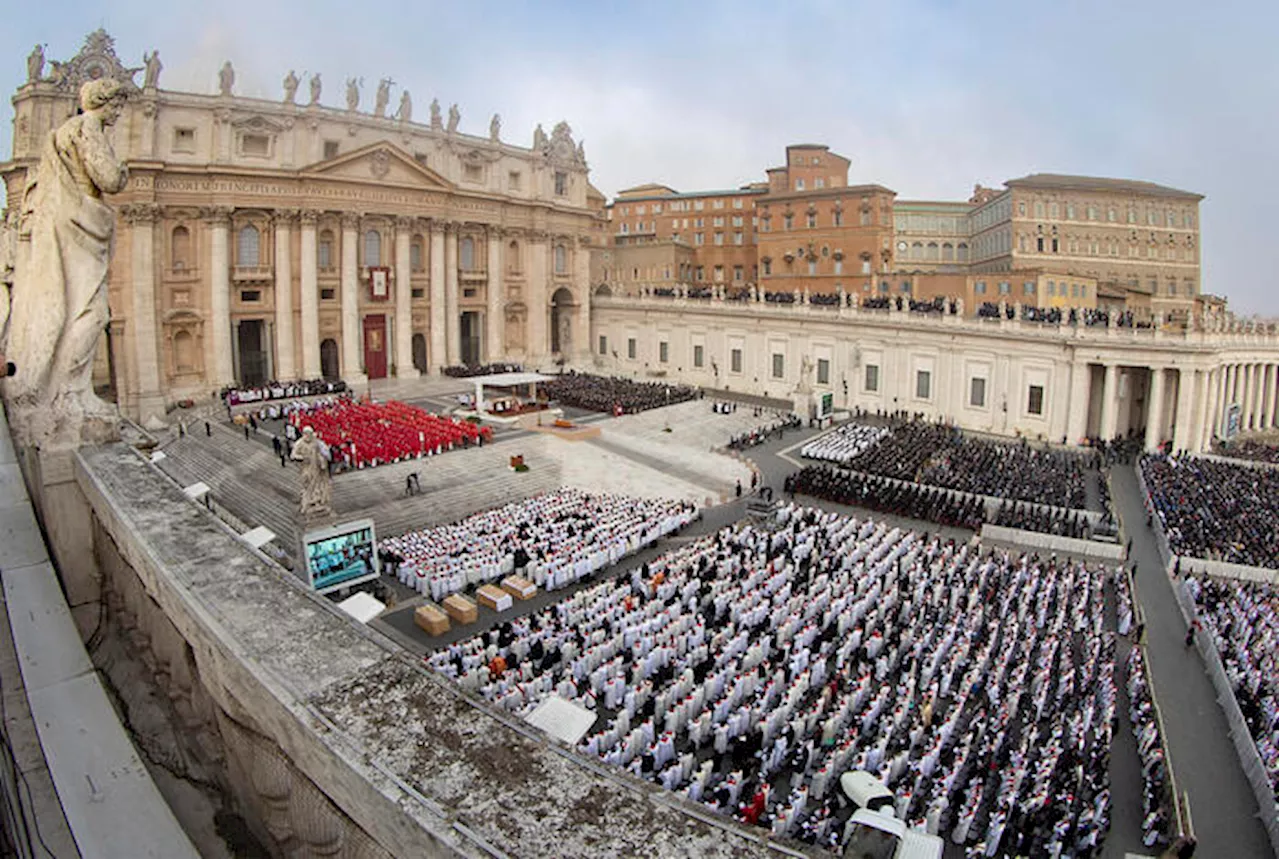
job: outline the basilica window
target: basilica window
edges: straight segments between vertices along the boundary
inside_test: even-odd
[[[423,244],[420,237],[415,237],[410,244],[410,267],[413,272],[420,272],[424,271],[423,249]]]
[[[865,366],[864,386],[865,391],[870,392],[878,392],[879,388],[879,366],[874,364],[869,364]]]
[[[793,215],[789,213],[783,215],[783,224],[784,230],[789,231],[793,228]]]
[[[568,174],[562,171],[557,171],[554,175],[554,192],[556,196],[562,197],[567,195],[568,187]]]
[[[815,228],[817,224],[816,213],[812,212],[808,212],[806,218],[807,228]]]
[[[1037,385],[1030,385],[1028,392],[1028,414],[1037,415],[1043,415],[1044,387]]]
[[[254,225],[244,225],[237,234],[237,252],[236,257],[238,265],[251,267],[260,265],[260,233]]]
[[[469,237],[465,237],[459,240],[459,267],[461,271],[471,272],[475,269],[475,251],[474,240]]]
[[[567,273],[567,251],[564,245],[560,244],[555,246],[554,259],[555,273],[561,275]]]
[[[380,233],[376,230],[371,229],[366,232],[364,239],[364,265],[371,267],[382,266],[381,257],[381,238]]]
[[[185,271],[188,267],[190,262],[191,246],[190,232],[186,226],[176,226],[172,232],[170,249],[171,257],[171,269],[176,272]]]
[[[325,230],[320,233],[317,245],[317,265],[320,270],[332,270],[334,267],[334,257],[333,253],[334,239],[334,234],[329,230]]]

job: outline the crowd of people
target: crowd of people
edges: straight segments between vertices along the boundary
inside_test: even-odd
[[[699,539],[625,576],[589,587],[556,605],[430,655],[429,665],[512,713],[527,714],[553,693],[598,714],[579,750],[742,821],[837,852],[847,837],[849,809],[840,797],[839,776],[850,769],[870,772],[894,792],[898,815],[912,825],[969,846],[970,855],[1090,856],[1106,834],[1110,809],[1108,760],[1116,707],[1114,636],[1103,627],[1108,572],[1079,564],[989,551],[876,523],[792,506],[780,508],[771,527],[739,526]]]
[[[1089,539],[1093,533],[1093,529],[1087,517],[1082,512],[1041,506],[1042,505],[1006,501],[998,508],[993,524],[1030,531],[1079,539]]]
[[[1220,456],[1258,462],[1265,462],[1275,464],[1280,461],[1280,448],[1275,444],[1271,444],[1251,439],[1236,439],[1228,441],[1214,439],[1213,453]]]
[[[252,417],[256,423],[271,420],[287,420],[294,415],[301,415],[354,400],[353,393],[349,390],[333,395],[324,395],[308,400],[292,400],[288,401],[276,400],[267,401],[258,407],[240,411],[236,417]],[[289,433],[286,424],[286,434],[292,439],[297,435]]]
[[[1278,766],[1280,762],[1280,725],[1278,721],[1280,672],[1276,657],[1280,649],[1277,589],[1275,582],[1248,582],[1215,578],[1189,576],[1184,580],[1197,608],[1197,619],[1213,641],[1271,783],[1272,791],[1280,789]]]
[[[865,451],[880,442],[890,432],[887,427],[876,425],[848,423],[833,431],[810,441],[801,448],[801,457],[846,465]]]
[[[345,399],[311,409],[296,411],[288,416],[288,422],[293,428],[289,435],[294,438],[307,426],[311,426],[328,449],[330,461],[337,466],[347,468],[363,468],[443,453],[456,447],[492,441],[492,430],[464,421],[433,415],[419,408],[395,401],[385,403],[357,402]]]
[[[1084,457],[1079,454],[1032,447],[1025,439],[1015,443],[1003,443],[956,435],[949,445],[935,452],[922,467],[918,479],[922,483],[1013,500],[1030,502],[1083,510],[1086,502],[1085,482],[1087,471]]]
[[[697,389],[687,385],[658,382],[643,382],[617,377],[606,377],[570,371],[538,385],[540,396],[563,405],[616,415],[637,413],[694,399],[700,395]]]
[[[1163,745],[1144,669],[1144,658],[1141,646],[1132,646],[1126,664],[1128,677],[1126,686],[1130,701],[1130,723],[1138,748],[1143,780],[1142,815],[1143,844],[1148,847],[1168,845],[1173,825],[1168,806],[1169,795],[1167,765],[1164,758]]]
[[[287,382],[271,381],[257,387],[225,387],[219,393],[219,398],[229,407],[244,403],[286,399],[327,394],[337,394],[347,390],[346,382],[340,379],[334,380],[314,379]]]
[[[837,503],[860,507],[865,509],[928,521],[943,525],[980,531],[985,518],[983,502],[975,496],[958,497],[949,492],[913,483],[845,470],[830,466],[807,466],[785,478],[784,489],[790,494],[801,494]]]
[[[1273,569],[1278,568],[1277,549],[1278,491],[1277,469],[1241,465],[1189,456],[1153,455],[1141,456],[1140,467],[1154,509],[1174,554]]]
[[[521,364],[509,362],[499,362],[480,365],[455,365],[446,367],[441,370],[444,375],[456,378],[468,378],[485,375],[523,372]]]
[[[660,499],[642,499],[610,494],[589,494],[569,487],[469,516],[459,522],[408,533],[382,541],[382,548],[393,557],[400,582],[438,602],[448,596],[515,573],[522,574],[540,588],[553,590],[581,580],[686,526],[699,514],[692,503]]]
[[[802,424],[800,418],[794,414],[754,407],[755,417],[769,417],[765,421],[749,430],[732,436],[726,446],[732,450],[743,450],[758,446],[773,438],[782,438],[786,430],[800,428]],[[713,410],[718,411],[729,403],[713,403]]]

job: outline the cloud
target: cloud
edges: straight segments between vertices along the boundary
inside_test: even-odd
[[[21,84],[26,54],[37,40],[48,43],[51,58],[74,55],[87,31],[105,25],[129,61],[155,45],[162,51],[165,87],[213,93],[222,61],[233,60],[240,94],[276,99],[288,69],[322,73],[325,104],[341,104],[344,79],[362,76],[367,107],[377,80],[386,75],[411,92],[421,115],[433,96],[461,106],[463,130],[484,133],[493,112],[503,114],[503,139],[527,146],[535,124],[567,120],[585,143],[594,183],[606,193],[654,180],[684,190],[732,187],[762,179],[790,142],[822,142],[852,160],[851,181],[883,183],[908,199],[966,199],[972,188],[1039,171],[1144,179],[1202,192],[1203,290],[1228,296],[1237,311],[1277,313],[1277,213],[1277,6],[1258,0],[1207,5],[1193,0],[1086,0],[1057,7],[998,0],[976,6],[940,0],[908,0],[892,4],[822,0],[786,4],[725,0],[693,4],[664,0],[635,5],[497,0],[480,5],[396,0],[357,8],[334,0],[271,3],[225,0],[212,17],[205,6],[126,0],[105,14],[81,1],[28,7],[0,36],[0,88],[12,92]]]

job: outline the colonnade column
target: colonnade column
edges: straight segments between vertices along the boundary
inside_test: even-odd
[[[1243,383],[1241,387],[1241,394],[1240,399],[1241,403],[1240,426],[1241,430],[1246,430],[1250,428],[1253,415],[1253,395],[1255,380],[1254,364],[1243,364],[1242,370]]]
[[[502,253],[503,233],[499,227],[491,225],[488,229],[487,238],[487,260],[486,315],[485,360],[490,363],[499,361],[504,358],[502,302],[503,302],[503,278]]]
[[[366,378],[361,366],[360,318],[358,309],[359,291],[357,256],[359,215],[354,213],[344,213],[341,220],[341,281],[342,375],[350,384],[364,383]]]
[[[412,219],[405,217],[395,219],[395,341],[394,348],[396,376],[400,378],[416,378],[420,374],[413,364],[412,345],[412,320],[411,297],[412,283],[411,233]]]
[[[1070,444],[1079,444],[1086,434],[1089,410],[1090,364],[1074,359],[1071,364],[1070,389],[1066,433]]]
[[[126,207],[123,212],[125,219],[130,223],[132,276],[132,302],[130,326],[133,341],[137,389],[130,392],[130,399],[136,398],[136,415],[140,422],[151,416],[163,418],[165,412],[160,371],[156,324],[154,237],[159,208],[151,203]]]
[[[229,221],[232,209],[228,207],[212,207],[204,213],[210,225],[210,270],[211,288],[209,341],[212,353],[211,367],[212,377],[209,381],[216,387],[232,384],[234,380],[232,360],[230,312],[230,296]]]
[[[1199,369],[1190,371],[1189,378],[1191,385],[1189,423],[1186,444],[1187,450],[1193,453],[1198,453],[1203,449],[1202,442],[1203,427],[1206,421],[1206,416],[1203,404],[1207,382],[1207,376],[1205,372]]]
[[[1263,429],[1265,422],[1265,398],[1269,366],[1265,364],[1258,364],[1255,368],[1255,393],[1253,399],[1253,429]]]
[[[445,335],[446,365],[451,366],[460,363],[459,346],[460,337],[458,303],[458,224],[450,221],[446,224],[444,261],[445,269]]]
[[[275,240],[274,248],[275,294],[275,340],[276,352],[274,377],[281,380],[292,380],[296,378],[292,293],[292,246],[290,225],[296,219],[298,212],[289,210],[277,210],[273,216]]]
[[[1219,367],[1209,371],[1207,377],[1206,408],[1201,435],[1201,450],[1211,450],[1213,436],[1216,430],[1218,407],[1221,385],[1221,371]]]
[[[1173,446],[1175,451],[1182,451],[1187,449],[1190,436],[1190,429],[1193,385],[1190,371],[1184,368],[1178,370],[1178,389],[1176,405]]]
[[[1270,429],[1276,427],[1277,417],[1277,374],[1280,369],[1276,364],[1269,364],[1266,380],[1266,398],[1264,411],[1265,417],[1264,428]]]
[[[445,325],[446,316],[445,281],[445,249],[444,228],[441,222],[433,220],[430,225],[430,341],[429,366],[437,372],[447,365],[446,356]]]
[[[1148,403],[1144,444],[1144,449],[1149,451],[1156,449],[1162,440],[1163,428],[1162,412],[1165,381],[1163,367],[1151,367],[1150,372],[1150,378],[1148,394]]]
[[[530,235],[528,244],[529,254],[528,297],[528,337],[526,353],[534,365],[546,356],[549,347],[548,332],[548,297],[547,293],[549,282],[548,249],[548,233],[534,230]]]
[[[1107,363],[1105,369],[1102,396],[1099,432],[1100,437],[1105,441],[1109,441],[1114,438],[1116,431],[1117,409],[1117,386],[1118,366],[1113,363]]]
[[[317,244],[316,227],[320,214],[312,209],[301,212],[300,272],[300,291],[302,366],[302,376],[307,379],[316,379],[322,375],[319,348]]]

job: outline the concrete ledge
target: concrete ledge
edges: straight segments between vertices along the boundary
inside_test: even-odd
[[[1058,552],[1108,561],[1121,561],[1124,557],[1124,547],[1118,544],[1074,538],[988,524],[983,525],[981,532],[981,539],[1010,543],[1042,551]]]

